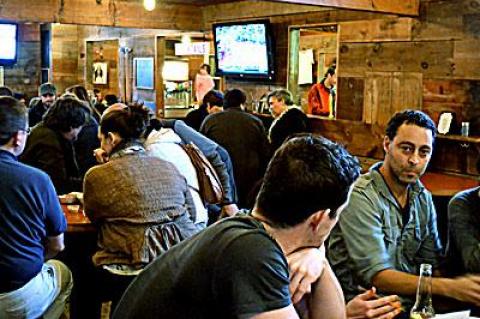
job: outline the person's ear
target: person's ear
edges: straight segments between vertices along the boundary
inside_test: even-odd
[[[313,214],[309,217],[309,226],[312,230],[314,232],[318,232],[321,226],[323,221],[330,218],[329,216],[330,212],[330,209],[324,209],[326,210],[321,210]]]
[[[112,146],[116,146],[119,142],[118,136],[115,134],[111,132],[108,132],[107,137],[107,139],[111,141],[112,142],[110,142]]]
[[[392,141],[390,139],[388,136],[385,136],[383,142],[383,148],[385,153],[388,153],[389,149],[390,146]]]

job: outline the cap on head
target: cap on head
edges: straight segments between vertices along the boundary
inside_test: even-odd
[[[53,84],[49,83],[45,83],[41,85],[40,84],[39,91],[39,95],[42,96],[47,94],[55,96],[56,94],[56,88]]]

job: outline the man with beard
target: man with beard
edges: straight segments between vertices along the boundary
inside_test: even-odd
[[[38,91],[39,93],[39,97],[36,97],[31,100],[29,106],[29,126],[32,127],[36,125],[37,123],[41,121],[43,116],[46,112],[53,104],[56,98],[56,88],[53,84],[49,83],[45,83],[40,86]]]
[[[349,204],[341,216],[337,225],[331,234],[329,245],[329,259],[335,272],[341,283],[346,299],[350,300],[357,294],[360,286],[366,287],[375,286],[380,294],[397,294],[404,298],[403,304],[410,307],[416,293],[420,263],[429,263],[437,270],[442,249],[437,229],[435,208],[430,194],[419,181],[431,157],[436,129],[432,120],[420,111],[406,110],[394,115],[389,121],[383,143],[385,154],[384,161],[371,167],[368,173],[363,175],[356,181]],[[432,282],[432,294],[480,305],[480,276],[464,276],[466,277],[448,278],[433,277]]]
[[[77,161],[77,158],[73,144],[85,124],[89,111],[83,103],[74,96],[64,95],[55,101],[55,103],[49,109],[40,123],[33,128],[26,145],[25,150],[20,158],[22,162],[42,170],[50,176],[58,194],[63,194],[75,191],[82,191],[83,187],[83,181]]]

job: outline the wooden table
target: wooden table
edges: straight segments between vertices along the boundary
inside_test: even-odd
[[[479,180],[473,177],[472,178],[455,175],[453,175],[442,173],[428,172],[422,176],[421,180],[425,187],[431,192],[433,196],[443,196],[452,197],[457,193],[464,190],[475,187],[479,185]]]
[[[92,232],[96,231],[94,226],[85,214],[81,206],[78,212],[72,212],[68,209],[68,205],[64,204],[61,205],[67,221],[67,232]]]

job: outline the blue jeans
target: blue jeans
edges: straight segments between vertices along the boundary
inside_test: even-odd
[[[55,260],[49,260],[44,264],[40,273],[19,289],[6,293],[0,294],[0,318],[5,319],[20,319],[37,318],[43,316],[44,319],[59,318],[63,313],[66,301],[70,294],[73,284],[72,275],[68,267],[59,261]]]

